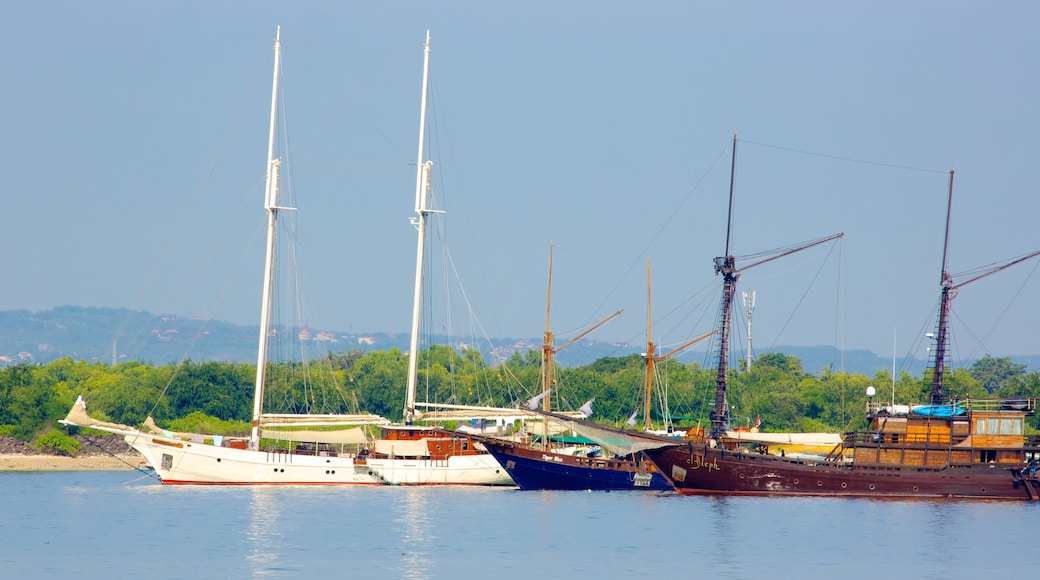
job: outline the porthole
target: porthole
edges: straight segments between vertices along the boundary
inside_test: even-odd
[[[217,461],[218,463],[222,461],[222,459],[221,458],[217,458]]]
[[[985,494],[986,492],[986,488],[981,488],[981,493]]]
[[[913,486],[912,490],[915,492],[917,492],[919,491],[919,487],[917,486]]]
[[[745,478],[745,474],[744,473],[740,473],[738,477],[741,479],[743,479]]]
[[[847,488],[847,483],[842,481],[841,486],[843,489]]]
[[[875,490],[875,484],[870,484],[869,487],[870,490]]]
[[[817,485],[818,487],[822,487],[823,484],[822,481],[817,481]]]
[[[799,478],[798,480],[797,478],[793,480],[793,483],[796,485],[800,484],[799,483]]]

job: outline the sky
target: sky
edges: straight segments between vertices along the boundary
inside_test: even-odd
[[[644,342],[647,323],[647,259],[651,264],[654,339],[664,348],[712,329],[720,295],[712,259],[725,253],[733,133],[738,134],[730,251],[737,259],[843,232],[843,239],[743,271],[737,291],[754,291],[753,334],[756,350],[779,345],[831,345],[889,355],[925,357],[926,334],[935,328],[950,168],[955,170],[947,270],[956,275],[1040,250],[1040,197],[1031,168],[1040,154],[1040,74],[1035,45],[1040,6],[1033,2],[619,2],[213,2],[18,3],[7,8],[2,168],[8,194],[0,241],[7,257],[0,309],[41,311],[64,305],[137,309],[256,325],[259,315],[265,169],[274,34],[281,25],[283,88],[304,268],[313,328],[354,332],[408,332],[415,262],[414,198],[423,38],[431,31],[430,150],[441,226],[469,306],[487,337],[540,337],[545,329],[550,244],[553,258],[550,328],[564,341],[621,308],[624,312],[591,335],[600,340]],[[1037,354],[1037,259],[963,286],[952,306],[954,356]]]

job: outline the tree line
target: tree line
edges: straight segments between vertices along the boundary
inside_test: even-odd
[[[201,431],[223,434],[246,434],[251,419],[256,368],[252,364],[204,361],[159,366],[133,361],[114,365],[66,358],[43,364],[22,363],[0,368],[0,435],[40,441],[56,450],[65,427],[58,423],[81,394],[95,418],[137,427],[150,415],[160,425],[177,431]],[[865,427],[866,388],[873,385],[882,401],[894,397],[896,403],[915,403],[929,400],[931,370],[918,377],[881,370],[870,376],[823,370],[816,374],[805,372],[798,358],[780,353],[761,354],[748,369],[742,360],[729,374],[727,393],[733,427],[760,425],[763,431],[838,432]],[[306,363],[269,363],[264,411],[275,413],[373,413],[395,421],[402,418],[408,359],[399,348],[382,351],[343,350]],[[500,365],[489,365],[478,351],[434,346],[419,352],[418,399],[432,402],[505,407],[521,405],[543,390],[541,352],[517,353]],[[592,400],[595,420],[620,426],[644,405],[646,363],[640,355],[602,358],[585,366],[554,369],[551,408],[571,411]],[[714,399],[716,371],[698,364],[669,360],[658,363],[651,383],[655,422],[660,425],[661,401],[667,401],[668,414],[681,425],[706,425]],[[946,372],[945,392],[955,398],[1040,397],[1040,373],[1012,363],[1010,359],[985,356],[969,368]],[[1027,422],[1034,432],[1039,426],[1037,416]]]

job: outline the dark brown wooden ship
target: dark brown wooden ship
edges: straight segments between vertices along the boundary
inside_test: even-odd
[[[716,273],[724,276],[719,362],[710,431],[693,434],[677,446],[649,449],[645,452],[672,481],[678,492],[688,494],[779,495],[817,495],[904,498],[978,498],[1002,500],[1040,500],[1040,435],[1026,435],[1026,418],[1036,413],[1036,399],[1026,398],[995,400],[946,400],[942,389],[951,300],[959,287],[1040,254],[1035,252],[989,270],[957,284],[946,269],[953,177],[951,169],[941,281],[942,293],[939,311],[930,403],[919,407],[884,405],[869,397],[866,407],[869,429],[844,434],[842,442],[823,460],[787,457],[755,452],[726,437],[729,420],[726,398],[726,374],[731,307],[739,271],[729,251],[728,232],[725,257],[716,258]],[[730,194],[731,215],[733,190],[731,181]]]
[[[968,400],[942,406],[958,415],[948,417],[913,414],[890,414],[884,409],[876,409],[871,415],[871,430],[846,433],[843,443],[825,460],[798,459],[756,453],[721,438],[695,437],[684,441],[682,445],[645,451],[670,479],[678,492],[690,494],[777,495],[834,495],[838,496],[980,498],[1010,500],[1040,499],[1037,474],[1040,456],[1040,436],[1023,436],[1024,418],[1036,412],[1034,399]],[[936,410],[936,406],[926,405],[926,412]]]

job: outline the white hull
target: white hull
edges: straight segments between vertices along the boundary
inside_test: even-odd
[[[328,485],[383,484],[382,480],[370,467],[356,463],[352,457],[302,455],[282,452],[261,451],[223,447],[146,434],[129,434],[124,437],[128,444],[142,454],[164,484],[284,485]]]
[[[231,448],[144,432],[125,426],[91,420],[85,413],[79,416],[75,405],[63,424],[91,428],[123,436],[126,442],[143,456],[163,484],[282,485],[352,485],[385,483],[375,471],[363,463],[356,463],[353,457],[327,456],[315,456]]]
[[[368,458],[368,466],[386,482],[392,485],[497,485],[512,486],[516,484],[490,453],[486,454],[453,456],[443,460],[396,458]]]

